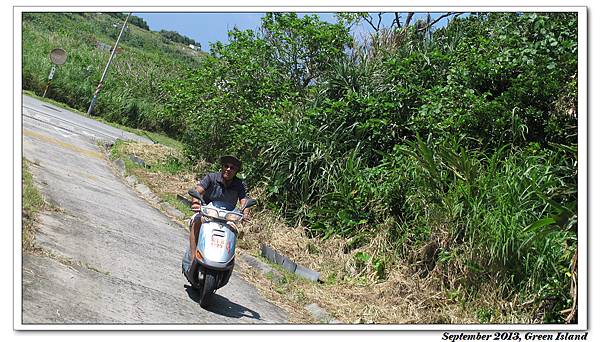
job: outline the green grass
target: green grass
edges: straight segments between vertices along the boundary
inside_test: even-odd
[[[399,179],[407,194],[403,215],[411,219],[406,227],[406,236],[417,227],[429,227],[418,234],[406,239],[407,245],[416,248],[430,241],[446,241],[439,247],[437,258],[431,261],[439,263],[448,282],[472,290],[470,294],[477,295],[476,289],[486,282],[494,281],[510,296],[517,295],[542,301],[555,297],[553,313],[569,308],[572,303],[569,292],[570,282],[571,259],[577,247],[575,198],[569,194],[576,192],[576,170],[573,166],[575,155],[570,148],[541,149],[535,143],[526,148],[501,148],[491,155],[474,149],[468,155],[460,146],[464,145],[459,140],[437,145],[419,140],[400,154],[396,163],[405,170],[392,175],[391,179]],[[560,322],[560,316],[555,316],[553,322]],[[402,179],[401,174],[414,176]]]
[[[140,136],[144,136],[148,138],[154,142],[165,146],[173,148],[179,151],[183,151],[183,144],[177,140],[169,137],[163,134],[158,133],[130,127],[116,123],[105,120],[101,118],[95,117],[91,117],[94,119],[112,126],[135,134]]]
[[[22,92],[24,96],[25,95],[32,97],[36,99],[56,106],[67,110],[86,117],[91,118],[88,114],[80,111],[64,103],[49,98],[45,98],[36,94],[36,93],[30,90],[23,90]]]
[[[165,172],[174,175],[179,173],[185,170],[186,166],[184,162],[173,156],[167,156],[166,159],[157,164],[149,165],[151,171]]]
[[[161,195],[162,199],[167,202],[186,215],[186,217],[191,217],[194,213],[190,208],[190,207],[186,205],[179,201],[175,195],[167,194]]]
[[[22,210],[23,218],[22,245],[24,250],[28,251],[32,250],[35,237],[34,223],[35,217],[39,210],[43,209],[47,205],[35,185],[32,176],[29,170],[29,161],[23,158],[22,165]]]
[[[173,148],[179,151],[183,151],[184,145],[179,141],[162,134],[143,130],[132,128],[127,127],[127,130],[131,132],[142,136],[146,136],[154,142],[165,146]],[[126,128],[121,128],[124,129]]]

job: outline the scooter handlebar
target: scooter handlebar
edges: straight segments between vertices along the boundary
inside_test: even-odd
[[[198,191],[194,189],[190,189],[189,191],[188,189],[188,194],[194,198],[198,199],[202,205],[206,205],[206,204],[202,196]]]

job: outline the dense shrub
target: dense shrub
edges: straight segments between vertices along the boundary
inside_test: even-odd
[[[103,91],[97,112],[122,123],[164,131],[183,140],[190,160],[206,159],[211,163],[227,152],[238,155],[244,162],[243,173],[250,185],[265,187],[268,205],[294,224],[303,224],[311,235],[325,238],[336,235],[363,242],[376,234],[384,234],[393,253],[414,265],[421,276],[436,275],[445,288],[462,289],[475,295],[483,282],[498,284],[505,295],[545,303],[547,322],[561,321],[560,312],[573,304],[569,290],[574,271],[573,257],[577,247],[577,17],[576,13],[473,13],[454,19],[440,29],[422,33],[415,27],[379,31],[362,44],[351,39],[348,26],[323,22],[316,16],[299,16],[293,13],[268,13],[258,31],[231,30],[228,43],[213,43],[209,55],[196,62],[188,56],[164,59],[165,54],[175,54],[170,45],[160,45],[160,37],[128,39],[137,59],[117,58],[114,78]],[[49,63],[45,55],[57,40],[78,48],[74,65],[60,70],[78,83],[57,79],[51,95],[81,109],[99,77],[102,53],[69,34],[65,23],[75,20],[69,16],[27,14],[24,18],[23,86],[40,91]],[[31,28],[35,26],[49,30],[43,34]],[[361,244],[352,242],[349,250]]]
[[[165,30],[160,30],[159,33],[162,37],[169,41],[174,42],[180,43],[188,45],[190,44],[195,45],[199,47],[200,45],[194,40],[186,36],[179,34],[178,32]]]
[[[335,234],[350,238],[383,231],[399,255],[413,261],[422,246],[433,246],[429,261],[417,260],[425,275],[437,266],[448,286],[476,289],[481,282],[495,280],[511,292],[538,299],[553,298],[550,321],[559,319],[556,313],[572,304],[569,293],[571,258],[576,249],[576,197],[577,61],[577,16],[571,13],[499,13],[466,15],[427,35],[412,30],[380,31],[364,44],[351,44],[345,26],[321,22],[316,18],[280,13],[266,15],[258,32],[233,30],[228,44],[217,43],[211,47],[211,57],[187,77],[162,86],[169,97],[164,114],[172,118],[182,113],[189,156],[214,160],[222,153],[237,153],[245,162],[244,174],[252,185],[265,184],[270,205],[293,223],[303,223],[312,234],[325,237]]]

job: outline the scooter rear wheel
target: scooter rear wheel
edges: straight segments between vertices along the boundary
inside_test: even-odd
[[[200,301],[200,307],[206,308],[208,304],[208,300],[211,295],[216,291],[217,285],[217,273],[213,270],[207,269],[204,278],[204,282],[202,287],[202,291]]]

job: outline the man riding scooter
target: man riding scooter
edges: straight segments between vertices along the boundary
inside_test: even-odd
[[[247,201],[246,193],[247,189],[246,185],[243,181],[236,177],[237,172],[241,169],[242,164],[240,160],[233,156],[227,156],[220,157],[221,167],[221,172],[208,174],[196,184],[196,189],[200,195],[202,195],[206,203],[214,203],[229,210],[233,210],[239,200],[242,209]],[[196,213],[191,219],[189,240],[190,248],[190,267],[185,273],[187,279],[193,284],[193,275],[195,271],[195,259],[197,242],[202,221],[202,215],[199,213],[201,206],[199,199],[193,198],[191,208]],[[249,208],[245,208],[243,214],[246,221],[249,216]]]

